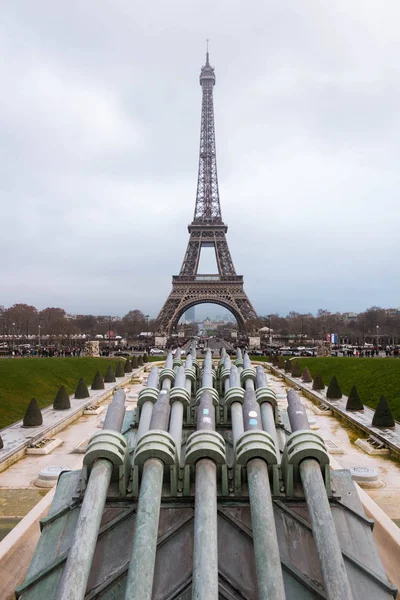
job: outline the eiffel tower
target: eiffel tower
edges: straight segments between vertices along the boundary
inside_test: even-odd
[[[213,87],[216,81],[214,68],[210,66],[208,49],[207,47],[206,64],[201,68],[200,83],[202,90],[202,106],[199,163],[196,201],[193,221],[188,227],[190,237],[179,275],[172,277],[172,290],[157,318],[157,331],[169,335],[175,329],[182,314],[192,306],[204,303],[220,304],[234,315],[242,332],[246,334],[246,321],[256,317],[256,313],[243,288],[243,276],[236,273],[226,238],[227,228],[222,219],[219,196],[217,172],[213,98]],[[218,274],[198,274],[198,270],[201,251],[205,247],[214,247]]]

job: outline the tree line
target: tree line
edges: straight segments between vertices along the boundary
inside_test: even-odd
[[[292,311],[284,317],[274,314],[261,317],[255,320],[252,324],[255,329],[259,329],[265,326],[273,330],[273,336],[277,334],[286,337],[293,336],[298,339],[325,339],[328,334],[336,333],[340,340],[358,344],[369,343],[375,343],[378,337],[380,343],[384,342],[398,344],[400,340],[400,310],[394,309],[387,309],[374,306],[360,313],[334,313],[324,309],[318,309],[316,316],[310,313],[304,314]]]
[[[39,334],[39,328],[41,335],[63,335],[86,334],[93,336],[100,334],[105,335],[112,330],[116,335],[134,337],[143,332],[154,332],[154,319],[150,319],[141,311],[137,309],[131,310],[123,317],[112,317],[108,315],[68,315],[64,309],[56,307],[50,307],[40,310],[33,306],[25,304],[14,304],[8,308],[0,307],[0,335],[14,335],[19,337]]]

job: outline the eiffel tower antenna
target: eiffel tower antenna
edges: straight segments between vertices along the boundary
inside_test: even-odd
[[[173,277],[172,290],[157,318],[157,328],[160,333],[169,334],[175,329],[182,314],[194,305],[204,303],[215,303],[223,306],[234,315],[241,330],[246,332],[246,321],[257,316],[243,288],[243,276],[236,274],[226,238],[227,228],[222,219],[219,194],[217,171],[214,114],[213,91],[216,81],[214,70],[209,61],[208,38],[206,44],[206,63],[200,70],[200,84],[202,88],[202,104],[199,161],[196,197],[193,221],[188,227],[190,237],[179,275]],[[214,247],[218,274],[199,275],[198,270],[201,251],[205,247]]]

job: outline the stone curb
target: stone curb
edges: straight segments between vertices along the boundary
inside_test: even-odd
[[[365,406],[364,413],[349,412],[341,405],[346,404],[347,400],[346,396],[339,400],[333,401],[328,400],[325,395],[315,391],[310,386],[313,384],[304,384],[300,379],[291,377],[284,372],[269,364],[265,363],[271,373],[282,378],[290,386],[299,389],[303,395],[312,401],[320,403],[330,409],[335,416],[347,422],[350,428],[358,430],[368,435],[372,435],[383,443],[391,452],[395,458],[400,459],[400,425],[396,422],[395,430],[383,429],[376,428],[368,425],[366,421],[372,422],[372,418],[374,413],[373,409]]]
[[[42,410],[43,420],[43,425],[36,428],[23,429],[21,420],[0,431],[4,442],[4,446],[0,453],[0,473],[25,456],[27,447],[33,443],[35,443],[46,437],[50,438],[76,420],[81,416],[87,407],[93,404],[106,401],[113,393],[116,388],[128,386],[132,378],[136,377],[144,372],[145,368],[144,366],[128,374],[111,384],[104,384],[108,387],[104,390],[94,391],[89,398],[78,400],[70,396],[71,402],[71,408],[64,411],[56,411],[50,406]],[[57,412],[59,418],[46,423],[46,416],[53,415]]]

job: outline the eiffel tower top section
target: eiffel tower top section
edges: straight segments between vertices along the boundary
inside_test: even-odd
[[[201,68],[200,79],[200,84],[202,87],[202,106],[199,163],[196,201],[193,224],[200,224],[207,225],[222,224],[222,220],[219,196],[217,171],[213,98],[213,87],[216,81],[214,69],[209,62],[209,54],[207,50],[206,57],[206,64]]]

